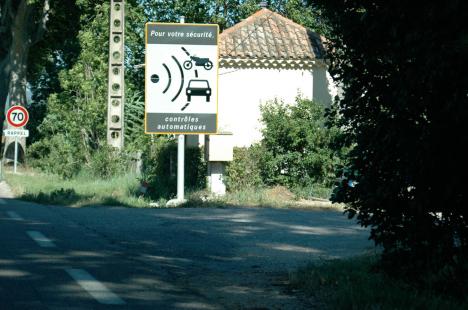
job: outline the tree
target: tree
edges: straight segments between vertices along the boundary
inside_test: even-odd
[[[0,120],[3,125],[5,104],[8,96],[13,104],[25,104],[26,100],[26,76],[29,51],[32,46],[42,39],[45,31],[50,8],[48,0],[39,2],[37,1],[12,1],[4,0],[0,2],[0,34],[2,39],[0,42],[0,111]]]
[[[18,1],[2,0],[0,3],[0,33],[1,37],[0,46],[0,98],[1,122],[4,117],[3,113],[8,96],[13,104],[25,104],[26,100],[26,91],[28,67],[28,62],[30,59],[30,53],[32,46],[36,47],[44,37],[48,28],[50,19],[55,19],[57,15],[63,14],[63,12],[72,12],[73,4],[70,7],[70,1],[54,1],[51,3],[47,0],[22,0]],[[61,10],[68,5],[68,10]],[[71,28],[63,28],[69,30]]]
[[[152,21],[167,22],[177,22],[182,15],[187,22],[202,23],[215,23],[219,24],[221,31],[241,21],[260,9],[258,0],[178,0],[174,1],[152,0],[142,0],[141,3],[145,9],[145,13]],[[280,13],[300,24],[320,33],[326,32],[326,27],[320,11],[316,6],[308,4],[301,0],[271,0],[269,4],[268,8],[273,11]]]
[[[77,57],[67,66],[60,66],[60,63],[55,63],[59,86],[46,94],[46,109],[44,118],[37,128],[39,137],[31,146],[30,154],[32,158],[36,160],[35,164],[50,172],[59,173],[64,176],[69,177],[78,172],[85,164],[89,164],[96,149],[105,143],[106,129],[108,54],[109,16],[109,2],[104,0],[99,2],[81,0],[78,7],[80,11],[79,20],[80,29],[75,39],[78,47]],[[48,164],[55,154],[63,158],[63,160],[54,159],[55,164]],[[58,154],[54,150],[63,146],[62,153]],[[69,167],[63,170],[63,166]],[[67,151],[67,155],[62,154]]]
[[[281,184],[293,189],[308,189],[316,192],[316,188],[330,188],[334,183],[336,169],[343,164],[342,159],[348,150],[340,144],[341,130],[334,126],[327,126],[325,108],[319,103],[303,98],[297,97],[295,105],[287,105],[277,100],[267,103],[261,107],[261,119],[264,126],[262,130],[263,138],[261,142],[263,149],[263,154],[260,161],[262,166],[262,174],[265,184],[272,185]]]
[[[75,26],[70,25],[69,29],[73,29],[71,39],[63,38],[57,39],[59,33],[52,32],[53,27],[47,32],[51,35],[45,38],[43,52],[36,55],[31,65],[30,82],[32,86],[34,103],[31,110],[36,114],[36,122],[29,141],[33,142],[30,154],[37,165],[46,167],[51,172],[79,169],[90,164],[94,153],[105,141],[108,41],[108,19],[109,1],[69,0],[73,2],[74,13],[69,13],[70,9],[64,8],[61,14],[52,14],[48,25],[52,25],[52,16],[57,19],[56,25],[64,25],[63,17],[74,18]],[[177,22],[181,15],[185,16],[187,22],[208,23],[218,22],[222,29],[237,22],[259,9],[257,1],[249,0],[179,0],[170,2],[157,0],[126,0],[126,9],[125,55],[126,99],[125,106],[126,150],[143,149],[150,139],[143,133],[144,97],[144,71],[138,66],[144,62],[144,26],[147,21]],[[280,1],[271,7],[288,12],[294,12],[297,17],[303,2],[292,0],[287,8],[282,6]],[[62,144],[67,145],[58,156],[65,157],[67,161],[50,161],[48,157],[55,156],[53,149]],[[64,151],[71,152],[70,156],[63,156]],[[61,169],[62,164],[73,168]],[[61,46],[54,43],[69,42]]]
[[[459,269],[466,262],[468,245],[468,218],[466,180],[468,173],[466,162],[468,145],[467,126],[468,113],[467,98],[468,77],[465,71],[467,67],[468,37],[467,25],[468,9],[466,1],[451,1],[443,3],[427,2],[420,6],[400,1],[378,2],[331,0],[320,1],[320,5],[331,26],[329,53],[332,74],[343,87],[343,95],[339,100],[341,123],[349,140],[356,143],[350,155],[350,173],[347,181],[355,181],[353,187],[343,185],[338,192],[337,200],[348,204],[346,211],[350,217],[356,216],[362,225],[371,227],[371,239],[384,247],[383,262],[389,267],[417,276],[423,274],[421,270],[435,270],[439,275],[443,272],[452,279],[466,277],[466,272]],[[459,283],[454,282],[453,289],[460,290]]]
[[[25,0],[17,1],[1,0],[0,5],[0,109],[0,121],[3,125],[5,106],[9,98],[11,105],[17,104],[26,105],[26,88],[33,88],[35,98],[40,98],[46,89],[59,87],[56,83],[58,68],[66,66],[73,58],[75,54],[70,49],[73,45],[75,34],[79,25],[76,18],[81,12],[76,8],[74,0],[55,1],[43,0]],[[28,126],[32,131],[33,140],[36,135],[35,129],[44,112],[44,105],[30,110],[31,121]],[[19,139],[22,146],[21,151],[24,147],[25,139]],[[5,144],[9,145],[9,139],[6,139]]]
[[[77,54],[65,66],[55,60],[51,63],[57,78],[50,80],[49,70],[45,71],[33,85],[37,85],[35,99],[39,98],[38,92],[45,103],[44,117],[38,125],[35,140],[30,149],[30,157],[33,165],[40,167],[49,172],[58,173],[66,177],[71,177],[84,167],[91,167],[95,158],[107,158],[102,156],[95,156],[106,143],[107,90],[109,19],[109,1],[104,0],[98,1],[82,0],[78,2],[79,13],[79,31],[75,38],[75,48],[69,48]],[[125,63],[126,77],[126,124],[129,130],[126,138],[132,141],[142,137],[143,128],[142,124],[144,107],[142,100],[143,71],[134,66],[141,63],[144,49],[144,24],[146,20],[138,1],[126,1],[126,59]],[[41,81],[45,79],[45,85],[57,83],[56,87],[43,87]],[[61,145],[67,146],[59,152],[54,151]],[[64,160],[51,160],[51,157],[60,157]]]

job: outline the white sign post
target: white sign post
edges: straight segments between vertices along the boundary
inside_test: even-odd
[[[183,17],[180,24],[164,23],[146,23],[145,91],[145,133],[150,134],[179,134],[178,141],[177,200],[168,202],[176,205],[184,201],[184,180],[185,134],[208,134],[217,132],[218,92],[218,41],[219,29],[218,25],[198,24],[184,24]]]
[[[24,107],[20,106],[11,106],[7,112],[6,116],[9,126],[16,128],[20,128],[26,125],[29,120],[29,113]],[[5,129],[4,132],[5,136],[15,137],[14,156],[14,173],[17,173],[18,149],[18,137],[29,137],[29,131],[20,129]]]

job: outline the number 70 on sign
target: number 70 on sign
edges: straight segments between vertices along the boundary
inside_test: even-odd
[[[24,107],[20,106],[13,106],[8,109],[6,117],[8,122],[10,126],[17,128],[22,127],[26,125],[29,119],[29,114],[27,110]]]

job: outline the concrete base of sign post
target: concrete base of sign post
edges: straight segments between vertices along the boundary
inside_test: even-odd
[[[209,174],[208,175],[208,187],[211,193],[217,196],[224,196],[226,193],[226,186],[224,181],[226,162],[209,162],[208,165]]]
[[[183,200],[177,199],[171,199],[173,200],[169,200],[166,204],[167,207],[176,207],[181,205],[187,202],[187,199],[181,199]]]

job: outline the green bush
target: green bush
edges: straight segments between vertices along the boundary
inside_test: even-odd
[[[112,147],[106,145],[101,146],[91,155],[91,159],[88,165],[89,172],[92,176],[104,179],[107,179],[114,176],[121,175],[128,172],[129,159],[126,153],[118,151]]]
[[[101,145],[95,150],[85,152],[73,144],[64,135],[53,135],[50,139],[43,139],[34,143],[28,147],[28,164],[34,168],[38,168],[42,171],[47,173],[56,174],[63,178],[68,179],[73,177],[82,172],[90,176],[105,179],[128,172],[129,161],[129,156],[124,152],[120,152],[107,145]]]
[[[168,199],[172,197],[176,194],[177,184],[177,143],[171,138],[160,137],[152,143],[147,151],[143,155],[143,181],[147,182],[149,186],[148,194],[155,199],[163,198]],[[199,148],[185,148],[185,188],[189,190],[201,189],[206,186],[206,166],[202,156],[202,150]]]
[[[233,161],[228,164],[226,171],[226,186],[229,191],[238,191],[263,186],[263,181],[261,175],[261,170],[260,163],[263,152],[263,147],[259,143],[248,148],[234,148]]]
[[[78,174],[82,167],[84,160],[84,156],[80,149],[70,143],[66,137],[60,134],[56,134],[49,139],[44,139],[34,143],[28,147],[27,152],[28,163],[30,166],[38,168],[45,172],[59,175],[63,178],[70,178]]]
[[[282,185],[287,187],[300,197],[317,197],[328,198],[335,182],[338,169],[343,166],[343,159],[348,151],[343,142],[341,130],[334,125],[332,114],[327,112],[322,105],[309,100],[297,97],[295,105],[287,105],[277,100],[269,102],[261,107],[263,127],[263,139],[260,143],[247,148],[234,148],[234,160],[228,165],[226,172],[226,183],[229,191],[237,191],[264,186]]]
[[[314,187],[321,188],[326,187],[330,188],[335,182],[337,169],[343,162],[343,158],[347,150],[341,143],[341,130],[334,126],[327,126],[326,109],[320,104],[297,96],[295,105],[287,105],[280,101],[276,100],[269,102],[261,107],[262,119],[264,126],[262,131],[263,139],[261,143],[263,150],[260,162],[263,180],[268,185],[284,185],[291,189]]]

